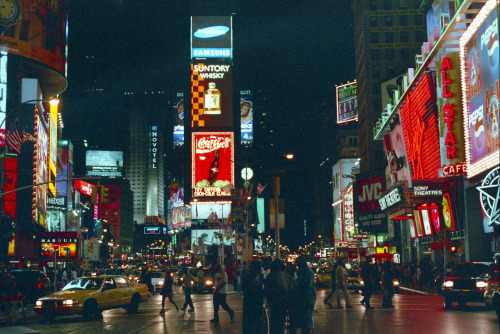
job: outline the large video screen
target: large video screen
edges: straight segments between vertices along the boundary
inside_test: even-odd
[[[231,196],[230,190],[225,191],[222,188],[230,184],[235,185],[234,160],[234,132],[196,132],[192,134],[192,197],[208,197]]]
[[[86,150],[86,163],[87,175],[92,176],[108,176],[121,177],[123,169],[123,151],[110,151]]]
[[[357,82],[355,81],[353,82],[337,86],[336,87],[336,95],[337,117],[337,123],[340,124],[358,120],[357,92]]]
[[[468,125],[464,134],[468,136],[466,144],[466,155],[468,163],[468,176],[472,177],[498,164],[499,158],[499,112],[500,102],[499,82],[500,70],[500,50],[498,38],[498,14],[497,9],[493,9],[491,13],[487,16],[477,30],[471,34],[463,34],[470,37],[461,37],[461,53],[462,63],[466,69],[465,81],[462,88],[466,97],[466,104],[463,109],[468,111],[463,117],[468,118]],[[469,29],[474,29],[477,25],[471,24]]]
[[[221,64],[195,63],[191,65],[191,109],[192,117],[191,124],[192,128],[229,127],[233,127],[233,110],[232,87],[232,67],[228,64]]]
[[[193,16],[191,19],[191,59],[202,58],[232,58],[232,16]]]

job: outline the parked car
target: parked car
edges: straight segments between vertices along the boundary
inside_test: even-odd
[[[486,290],[484,294],[484,300],[487,306],[495,309],[496,311],[497,317],[500,321],[500,277],[497,271],[497,275],[493,276],[488,282],[488,284]]]
[[[490,263],[484,262],[463,262],[457,264],[453,270],[452,275],[448,277],[444,280],[442,290],[444,298],[444,305],[446,309],[451,309],[454,301],[457,301],[462,308],[468,302],[484,302],[484,294],[490,278]]]
[[[53,292],[53,287],[50,280],[48,276],[42,272],[38,270],[20,269],[16,269],[11,272],[15,278],[16,285],[17,291],[22,293],[25,297],[28,302],[35,302],[39,298],[52,292]]]
[[[50,294],[37,300],[34,309],[35,313],[45,317],[45,320],[50,321],[56,316],[62,315],[81,314],[87,319],[95,317],[100,314],[103,310],[117,308],[125,308],[129,314],[136,313],[139,307],[139,303],[147,301],[149,297],[149,293],[146,285],[134,283],[123,276],[113,276],[106,275],[102,276],[97,276],[83,277],[69,282],[61,291]]]
[[[364,289],[364,285],[361,276],[359,272],[355,270],[348,270],[347,272],[348,280],[348,284],[347,289],[352,290],[356,291],[354,292],[359,292]]]

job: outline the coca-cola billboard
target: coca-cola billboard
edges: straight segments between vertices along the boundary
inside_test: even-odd
[[[234,132],[196,132],[192,134],[192,197],[209,197],[230,196],[230,185],[234,185],[235,181],[234,166]]]

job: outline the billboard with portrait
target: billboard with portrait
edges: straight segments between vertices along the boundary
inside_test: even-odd
[[[390,175],[391,185],[392,185],[398,182],[402,182],[411,187],[411,176],[404,137],[403,128],[401,124],[399,112],[395,112],[392,116],[389,122],[389,127],[390,131],[384,137],[384,146],[388,164]]]
[[[67,38],[68,0],[41,1],[23,0],[17,0],[15,1],[9,1],[10,7],[3,8],[9,8],[0,20],[0,25],[4,26],[5,30],[0,37],[0,44],[10,53],[31,59],[41,63],[57,71],[66,77]]]
[[[357,93],[357,82],[355,81],[345,84],[336,86],[336,95],[337,117],[337,124],[348,123],[346,122],[356,121],[358,118]]]
[[[230,189],[221,189],[230,184],[235,185],[234,160],[234,132],[194,132],[192,136],[192,197],[208,197],[231,196]]]
[[[184,143],[184,121],[185,117],[184,106],[184,93],[177,93],[172,106],[173,124],[174,128],[173,129],[173,139],[174,147],[182,146]]]
[[[118,177],[122,176],[123,164],[123,151],[110,151],[90,150],[86,150],[86,163],[87,175],[92,176],[97,176]]]
[[[240,101],[241,135],[241,143],[244,145],[250,145],[253,141],[253,100],[252,95],[250,90],[240,90]]]
[[[228,234],[224,230],[220,229],[191,229],[191,243],[194,245],[202,245],[200,244],[209,245],[220,245],[221,243],[220,237],[223,232],[224,234],[223,241],[224,239],[224,245],[231,245],[235,243],[235,238],[233,233]]]
[[[202,58],[232,58],[232,16],[191,16],[191,59]]]
[[[191,127],[204,129],[212,127],[233,127],[232,71],[232,67],[230,64],[214,63],[204,63],[196,62],[191,65]]]
[[[460,40],[462,65],[466,72],[462,74],[464,81],[462,87],[465,103],[463,107],[467,125],[465,129],[466,141],[466,156],[468,164],[468,177],[472,177],[498,164],[500,158],[499,151],[499,123],[500,89],[499,85],[500,67],[500,49],[498,37],[499,30],[498,25],[498,10],[485,5],[483,9],[488,9],[492,11],[483,15],[478,15],[473,24],[471,24]],[[480,22],[481,17],[484,21]]]

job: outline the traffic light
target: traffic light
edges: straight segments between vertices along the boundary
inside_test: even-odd
[[[109,188],[102,186],[101,185],[100,194],[100,202],[103,203],[107,203],[109,199]]]
[[[94,185],[92,188],[91,203],[94,204],[96,203],[97,199],[98,186]]]

